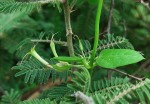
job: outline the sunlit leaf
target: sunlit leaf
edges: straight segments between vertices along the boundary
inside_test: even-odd
[[[107,50],[103,50],[100,54],[98,58],[96,59],[96,63],[100,66],[106,68],[115,68],[117,67],[131,64],[136,63],[144,59],[144,57],[138,52],[133,50],[127,49],[105,49]]]

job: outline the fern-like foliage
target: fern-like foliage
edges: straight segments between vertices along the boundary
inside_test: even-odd
[[[45,91],[40,95],[39,99],[49,98],[51,100],[56,100],[58,102],[62,100],[63,99],[67,98],[69,96],[74,92],[65,85],[67,84],[62,84],[58,86],[56,86],[54,87]]]
[[[46,66],[42,64],[37,60],[33,58],[29,58],[31,59],[22,62],[17,65],[19,66],[15,66],[11,69],[17,69],[21,70],[17,73],[16,74],[15,76],[17,77],[25,74],[25,83],[29,82],[32,83],[36,80],[34,79],[37,79],[37,82],[40,83],[46,83],[49,79],[51,76],[52,78],[53,83],[58,77],[61,81],[67,81],[68,77],[69,76],[73,75],[71,73],[71,71],[68,71],[58,72],[51,68],[47,68]]]
[[[104,49],[113,48],[128,49],[134,49],[134,47],[132,45],[126,38],[118,36],[114,37],[113,35],[108,34],[108,36],[104,39],[100,41],[99,40],[99,45],[97,50],[100,51]]]
[[[60,9],[58,0],[48,0],[38,1],[30,2],[32,1],[28,2],[18,2],[14,0],[0,0],[0,12],[4,12],[8,13],[9,11],[9,13],[14,12],[24,12],[28,13],[32,12],[33,9],[39,9],[40,8],[42,4],[48,3],[57,4],[57,7]]]
[[[74,77],[72,79],[72,84],[68,84],[67,86],[74,91],[80,91],[84,93],[87,93],[89,90],[90,85],[91,81],[91,78],[89,73],[87,69],[86,68],[82,68],[80,69],[79,67],[78,71],[75,71],[74,73]]]
[[[83,47],[83,49],[81,52],[80,46],[79,48],[79,43],[76,43],[74,46],[75,50],[75,54],[78,55],[82,55],[82,52],[83,50],[83,53],[89,53],[87,52],[91,51],[91,45],[89,41],[87,40],[80,40],[81,43]]]
[[[52,101],[48,98],[44,99],[40,99],[28,100],[21,102],[17,103],[20,104],[77,104],[74,102],[70,102],[62,101],[59,103],[54,100],[52,100]]]
[[[19,92],[14,90],[15,89],[11,89],[10,92],[6,91],[5,90],[3,97],[2,95],[2,100],[1,104],[18,104],[20,101],[20,97],[21,97]]]
[[[23,39],[23,40],[18,43],[20,44],[17,44],[14,48],[14,50],[17,50],[17,54],[18,56],[22,56],[22,57],[26,55],[26,53],[28,53],[35,44],[33,43],[31,38],[27,38]],[[38,37],[41,39],[45,34],[46,33],[42,32],[36,35],[40,36]]]
[[[97,53],[99,56],[100,51],[102,51],[104,49],[111,49],[115,48],[113,49],[119,49],[117,48],[122,49],[134,49],[134,48],[130,42],[126,38],[119,36],[114,37],[114,35],[112,35],[108,34],[105,38],[99,41],[99,45],[97,49]],[[87,40],[81,40],[81,42],[83,46],[83,52],[86,56],[91,54],[92,53],[91,48],[90,42]],[[80,48],[79,49],[79,44],[76,44],[74,45],[75,49],[75,53],[78,55],[82,55],[82,52]]]
[[[54,101],[50,101],[50,99],[46,98],[48,99],[37,99],[24,101],[19,103],[20,104],[58,104]]]
[[[37,2],[17,2],[14,0],[1,0],[0,3],[0,12],[10,12],[8,13],[13,12],[20,12],[21,11],[29,13],[35,8],[37,8],[41,5]]]
[[[42,4],[51,3],[55,5],[56,3],[56,7],[57,6],[59,10],[61,10],[60,7],[60,5],[58,4],[60,4],[58,0],[46,0],[40,1],[42,0],[38,1],[30,2],[32,1],[28,2],[18,2],[14,0],[0,0],[0,12],[4,12],[8,13],[15,12],[23,12],[30,13],[34,10],[32,9],[37,9],[38,10],[41,6]]]
[[[131,83],[126,79],[119,79],[117,78],[110,81],[104,80],[106,81],[98,81],[93,83],[95,83],[93,87],[92,93],[89,94],[93,97],[93,98],[96,104],[114,104],[118,103],[127,104],[132,102],[133,103],[137,103],[141,102],[143,104],[149,104],[150,102],[150,91],[149,93],[150,87],[150,80],[148,79],[147,79],[136,84],[135,85]],[[138,102],[135,102],[136,101]]]
[[[14,28],[15,26],[16,28],[18,23],[19,25],[19,20],[20,20],[26,15],[23,13],[17,13],[5,14],[1,13],[3,14],[0,14],[0,19],[1,17],[0,22],[0,32],[7,31]]]

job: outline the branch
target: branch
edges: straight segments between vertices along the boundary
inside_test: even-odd
[[[129,74],[116,69],[108,69],[116,72],[117,72],[124,75],[137,80],[142,81],[143,79],[144,78],[139,78]]]
[[[57,1],[53,0],[43,0],[39,1],[36,2],[43,4],[51,3],[55,3]],[[64,3],[65,0],[59,0],[60,3]],[[34,0],[34,2],[35,2],[35,1]]]
[[[74,52],[72,38],[73,33],[72,30],[70,18],[71,9],[69,5],[67,0],[66,1],[63,5],[64,11],[65,22],[66,28],[67,44],[70,56],[74,56]]]
[[[123,20],[123,25],[124,33],[124,37],[128,36],[127,35],[127,31],[126,22],[127,21]]]
[[[149,3],[144,2],[144,0],[140,0],[136,2],[139,2],[149,9],[150,11],[150,8]]]
[[[114,0],[111,0],[111,4],[109,14],[108,22],[107,31],[106,29],[107,34],[110,34],[110,32],[112,20],[113,11],[115,3]],[[107,76],[110,81],[112,75],[112,71],[110,70],[107,71]]]
[[[50,40],[44,40],[34,39],[30,41],[33,42],[37,42],[46,43],[50,43],[52,41]],[[64,46],[67,46],[67,43],[63,41],[57,41],[53,40],[54,43],[57,44]]]
[[[110,8],[108,21],[107,33],[110,34],[111,23],[112,21],[112,16],[115,3],[114,0],[111,0],[111,7]]]
[[[70,6],[70,7],[72,10],[75,5],[77,1],[78,0],[72,0],[72,2]]]
[[[149,59],[141,65],[137,71],[132,74],[132,75],[136,75],[140,74],[140,72],[150,64],[150,59]]]

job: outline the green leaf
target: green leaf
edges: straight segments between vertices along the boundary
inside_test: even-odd
[[[59,61],[70,62],[80,62],[84,59],[74,56],[74,57],[60,56],[58,57],[57,57],[52,58]]]
[[[99,56],[96,60],[96,63],[100,66],[106,68],[115,68],[117,67],[131,64],[136,63],[144,59],[144,57],[138,52],[133,50],[127,49],[108,49],[101,51],[101,52]]]

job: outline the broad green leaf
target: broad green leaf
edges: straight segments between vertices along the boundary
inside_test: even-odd
[[[138,52],[133,50],[127,49],[108,49],[101,51],[101,52],[99,56],[96,60],[96,63],[100,66],[106,68],[115,68],[117,67],[131,64],[136,63],[144,59],[144,57]]]
[[[74,56],[74,57],[60,56],[58,57],[57,57],[52,58],[59,61],[70,62],[80,62],[84,59]]]

